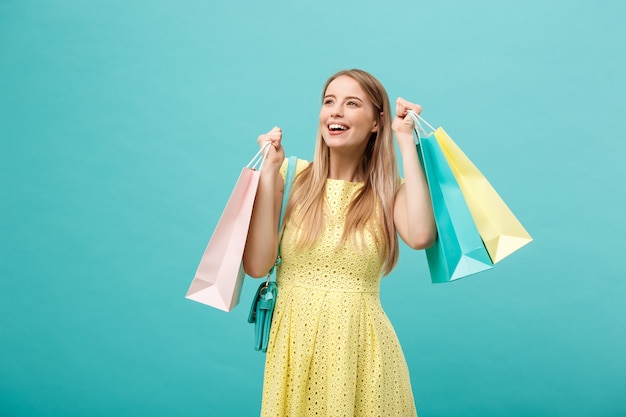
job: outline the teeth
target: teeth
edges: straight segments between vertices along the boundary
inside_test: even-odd
[[[330,130],[345,130],[348,129],[344,126],[337,124],[330,124],[329,127]]]

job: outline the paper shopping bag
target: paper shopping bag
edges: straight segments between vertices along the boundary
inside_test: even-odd
[[[187,293],[186,298],[226,311],[232,310],[238,303],[245,274],[242,265],[242,256],[250,222],[253,204],[259,180],[259,173],[249,168],[244,168],[238,180],[223,212],[204,252],[194,278]]]
[[[186,298],[226,311],[230,311],[238,304],[245,275],[242,264],[242,258],[251,218],[253,206],[260,177],[260,170],[255,169],[255,163],[264,147],[242,171],[238,179],[206,248],[187,293]]]
[[[436,242],[430,248],[426,249],[426,254],[432,283],[439,283],[448,282],[492,268],[492,262],[477,230],[470,212],[460,188],[452,172],[434,135],[421,138],[417,145],[418,153],[424,169],[430,193],[438,235]]]
[[[447,160],[462,191],[480,235],[494,264],[532,241],[532,238],[506,204],[484,176],[444,130],[440,127],[434,130],[434,134]]]

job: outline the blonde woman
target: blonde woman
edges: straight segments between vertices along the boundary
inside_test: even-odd
[[[415,416],[416,412],[407,365],[395,332],[380,304],[379,291],[381,278],[391,272],[398,260],[398,234],[410,248],[423,249],[430,246],[437,237],[428,189],[414,144],[413,123],[407,111],[421,112],[421,107],[400,98],[396,102],[396,116],[392,119],[387,92],[377,79],[363,70],[346,70],[333,75],[324,85],[314,160],[310,163],[298,160],[296,176],[285,212],[285,225],[281,234],[277,233],[285,174],[285,153],[281,144],[282,132],[277,127],[258,138],[259,145],[272,142],[262,171],[243,260],[246,273],[253,277],[264,277],[275,262],[280,238],[282,264],[277,268],[278,298],[273,317],[265,367],[261,416]],[[403,162],[403,181],[398,172],[393,137],[394,133]]]

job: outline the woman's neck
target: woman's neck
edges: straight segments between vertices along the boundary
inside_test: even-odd
[[[352,155],[342,153],[332,152],[331,151],[329,160],[330,164],[328,178],[353,182],[363,182],[365,179],[365,175],[362,171],[362,161],[361,157],[356,157]]]

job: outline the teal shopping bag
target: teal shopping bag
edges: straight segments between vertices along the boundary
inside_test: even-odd
[[[492,262],[480,236],[460,188],[434,134],[420,137],[416,122],[416,130],[418,137],[417,151],[426,177],[430,192],[438,235],[435,244],[426,250],[426,254],[432,282],[437,283],[448,282],[492,268]]]

